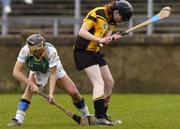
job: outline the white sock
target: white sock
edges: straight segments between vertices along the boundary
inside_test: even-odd
[[[86,104],[83,108],[79,109],[78,109],[82,116],[83,117],[91,116],[90,115],[87,105]]]
[[[22,124],[24,120],[25,114],[25,112],[18,110],[17,110],[15,119],[16,118],[18,121],[18,123]]]

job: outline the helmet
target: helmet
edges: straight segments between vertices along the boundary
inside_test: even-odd
[[[34,35],[30,35],[26,40],[26,43],[31,50],[38,50],[44,47],[45,43],[45,39],[39,34],[32,34]]]
[[[133,8],[131,4],[125,0],[117,0],[114,5],[113,11],[114,10],[118,10],[120,15],[122,16],[122,20],[125,21],[129,21],[129,20],[131,17],[133,12]]]

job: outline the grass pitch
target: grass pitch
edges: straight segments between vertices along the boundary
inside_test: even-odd
[[[56,107],[50,105],[39,96],[37,95],[34,96],[30,107],[27,112],[26,117],[24,124],[20,127],[15,127],[21,129],[111,129],[169,129],[180,129],[180,95],[146,95],[126,94],[120,95],[116,94],[112,96],[110,108],[109,113],[114,120],[120,119],[124,122],[120,125],[111,127],[105,126],[81,126],[77,124]],[[17,108],[17,104],[19,99],[22,95],[9,95],[5,94],[0,96],[0,129],[10,129],[6,125],[15,114]],[[57,103],[60,103],[72,111],[78,114],[78,113],[71,102],[71,98],[66,95],[55,95]],[[84,95],[85,100],[89,107],[91,113],[94,112],[92,103],[90,95]]]

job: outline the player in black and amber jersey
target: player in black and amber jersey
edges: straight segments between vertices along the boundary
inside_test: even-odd
[[[85,71],[92,83],[93,87],[93,97],[92,97],[94,102],[95,114],[96,120],[94,121],[98,124],[107,125],[113,125],[112,121],[108,119],[107,115],[107,111],[114,82],[110,71],[108,66],[106,62],[103,58],[104,54],[100,53],[100,50],[99,43],[104,44],[109,44],[112,40],[116,40],[122,37],[119,33],[112,34],[117,24],[121,24],[120,23],[129,21],[132,15],[133,9],[130,3],[124,0],[120,0],[116,1],[116,0],[110,3],[109,3],[102,7],[97,7],[89,12],[85,18],[82,26],[80,30],[74,46],[74,57],[76,66],[78,70],[85,70]]]

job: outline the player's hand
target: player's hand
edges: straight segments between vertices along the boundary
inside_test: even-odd
[[[37,92],[38,94],[39,90],[39,89],[37,85],[33,83],[30,85],[30,90],[33,92]]]
[[[53,103],[55,100],[54,96],[55,95],[49,94],[48,99],[48,101],[50,104],[54,104]]]
[[[105,38],[101,38],[99,42],[99,43],[108,44],[112,41],[112,38],[110,37],[103,37]]]
[[[121,32],[118,32],[116,33],[111,36],[112,40],[116,40],[121,38],[122,37],[120,33]]]

